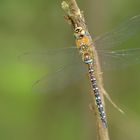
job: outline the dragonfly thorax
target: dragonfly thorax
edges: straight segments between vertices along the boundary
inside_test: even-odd
[[[86,31],[81,27],[77,27],[74,31],[74,35],[76,39],[76,44],[79,49],[81,46],[89,46],[91,43],[90,36],[89,38],[89,33]]]
[[[92,50],[93,51],[91,48],[91,41],[88,33],[81,27],[79,27],[75,28],[74,36],[75,34],[77,48],[78,48],[80,53],[82,57],[83,62],[87,64],[93,63],[92,62],[92,55],[93,57],[92,53],[93,54]]]

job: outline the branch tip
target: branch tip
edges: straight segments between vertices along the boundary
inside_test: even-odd
[[[69,8],[70,10],[68,3],[65,1],[64,0],[61,4],[62,9],[67,13],[70,13]]]

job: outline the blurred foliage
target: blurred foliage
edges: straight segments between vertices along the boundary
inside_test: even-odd
[[[83,139],[91,140],[96,138],[95,123],[93,120],[93,115],[89,110],[88,106],[90,102],[89,90],[85,83],[87,83],[82,80],[74,84],[70,83],[69,87],[63,87],[61,91],[54,91],[49,94],[35,94],[32,90],[32,84],[38,79],[44,75],[49,71],[49,67],[47,66],[40,67],[39,65],[32,65],[27,63],[23,63],[18,60],[18,56],[25,52],[48,48],[54,48],[69,47],[74,45],[74,41],[71,29],[65,21],[63,17],[64,14],[60,7],[61,1],[47,0],[48,1],[42,0],[39,1],[35,0],[1,0],[0,3],[0,78],[0,140],[51,140],[70,140],[74,139],[79,140],[85,140]],[[140,90],[139,86],[140,80],[140,65],[136,65],[128,68],[127,70],[123,70],[112,72],[105,72],[104,77],[105,87],[114,100],[127,113],[124,115],[119,114],[107,101],[107,113],[109,125],[109,130],[111,139],[116,140],[120,139],[135,140],[139,140],[140,138],[139,132],[140,128],[140,112],[139,108],[140,104],[139,100],[140,96],[139,94]],[[82,1],[78,0],[79,5],[84,12],[90,30],[93,37],[112,29],[120,23],[135,15],[140,14],[140,7],[139,9],[140,1],[138,0],[112,0],[100,1],[96,0],[90,1]],[[139,48],[138,40],[140,36],[136,39],[130,40],[131,44]],[[55,90],[55,84],[57,84],[59,79],[55,80],[54,87]],[[70,76],[67,80],[72,77],[76,79],[79,77]]]

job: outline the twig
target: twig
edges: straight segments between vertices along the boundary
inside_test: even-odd
[[[70,24],[72,24],[73,29],[75,29],[77,27],[81,27],[88,32],[87,26],[85,22],[84,15],[83,17],[83,12],[81,11],[80,10],[75,0],[67,0],[67,2],[65,1],[63,1],[61,7],[62,5],[62,8],[65,12],[66,13],[66,17],[65,17]],[[97,108],[95,104],[95,97],[93,95],[95,94],[91,94],[93,98],[92,97],[93,101],[93,103],[91,107],[90,105],[90,109],[95,112],[94,113],[96,120],[97,125],[96,126],[97,130],[97,134],[98,140],[109,140],[108,132],[107,128],[105,128],[100,120],[100,116],[99,116]],[[98,74],[101,72],[100,67],[98,60],[98,56],[96,52],[96,50],[94,51],[95,55],[94,53],[95,56],[94,56],[96,60],[96,71],[98,71],[98,73],[96,73],[96,77],[99,83],[99,86],[102,87],[102,78],[101,74]],[[105,107],[103,95],[102,88],[100,88],[101,92],[100,95],[102,99],[104,105]],[[93,47],[94,49],[94,46]]]

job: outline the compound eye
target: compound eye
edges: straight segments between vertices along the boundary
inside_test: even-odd
[[[76,33],[78,33],[82,31],[82,27],[77,27],[75,30]]]

